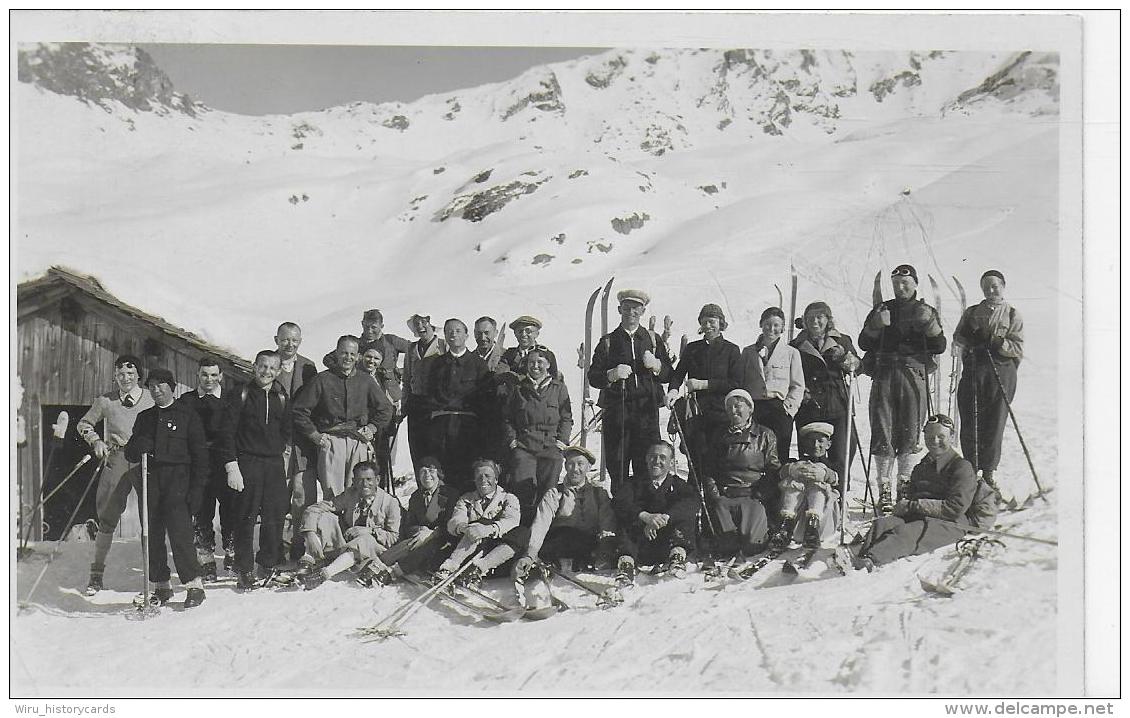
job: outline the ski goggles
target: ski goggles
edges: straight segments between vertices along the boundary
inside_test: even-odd
[[[914,276],[913,271],[911,268],[904,266],[900,266],[891,271],[891,277],[900,276]]]
[[[952,430],[954,429],[954,421],[949,417],[942,414],[937,414],[929,417],[926,421],[926,425],[935,424],[940,424]]]

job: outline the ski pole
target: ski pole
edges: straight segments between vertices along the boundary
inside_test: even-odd
[[[20,605],[26,605],[30,601],[42,579],[48,567],[56,557],[75,517],[82,506],[90,490],[97,482],[99,476],[106,465],[105,457],[100,462],[83,493],[72,512],[50,556],[34,582],[30,591]]]
[[[979,529],[968,525],[934,517],[927,517],[929,521],[975,533],[980,533],[1035,542],[1048,545],[1058,546],[1058,541],[1019,534],[1009,532],[1000,530],[983,528]]]
[[[979,422],[979,403],[978,399],[979,389],[977,379],[978,375],[977,371],[976,354],[975,351],[971,356],[973,380],[972,382],[973,414],[974,459],[973,464],[975,472],[980,471],[979,454],[980,443]]]
[[[675,419],[678,430],[682,440],[687,450],[687,454],[688,466],[691,474],[694,478],[694,484],[697,490],[704,513],[708,528],[712,536],[717,537],[718,535],[710,515],[709,508],[707,505],[700,475],[694,465],[694,462],[691,456],[693,452],[684,427],[679,417],[677,410],[672,410],[672,415]]]
[[[86,454],[76,465],[60,482],[54,489],[41,499],[33,509],[30,515],[33,516],[44,506],[46,502],[58,492],[81,468],[93,458],[91,454]],[[24,535],[21,540],[20,548],[21,552],[25,549],[31,533],[31,525],[25,527]]]
[[[851,389],[854,382],[854,374],[852,374],[847,387],[848,401],[848,416],[847,429],[849,433],[848,441],[844,442],[844,458],[845,476],[841,482],[840,491],[840,544],[845,546],[846,521],[847,517],[846,508],[846,499],[847,489],[850,484],[852,440],[852,426],[854,422],[854,403]]]
[[[141,538],[143,583],[142,594],[143,601],[138,610],[145,610],[149,605],[149,553],[148,536],[149,522],[148,499],[148,454],[143,453],[140,460],[142,517],[141,528]]]
[[[449,576],[399,608],[387,617],[373,626],[358,630],[364,635],[374,635],[379,639],[387,638],[398,634],[400,626],[404,624],[415,613],[428,604],[451,585],[473,565],[474,560],[480,557],[482,551],[477,551],[473,556]]]
[[[1028,449],[1020,431],[1018,424],[1011,406],[1011,402],[1008,398],[995,363],[990,356],[989,361],[999,389],[1007,407],[1008,413],[1034,479],[1037,489],[1037,495],[1047,503],[1046,493],[1041,485],[1033,462]]]

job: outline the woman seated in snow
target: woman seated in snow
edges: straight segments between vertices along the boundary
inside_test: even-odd
[[[725,397],[725,407],[731,425],[710,439],[708,458],[703,469],[705,494],[709,498],[719,534],[715,550],[720,557],[737,556],[741,551],[748,555],[759,552],[764,546],[769,531],[764,498],[775,494],[780,466],[777,453],[777,440],[772,430],[753,421],[754,403],[749,393],[742,389],[735,389]]]
[[[343,492],[331,500],[315,503],[304,511],[302,522],[306,553],[301,560],[300,574],[307,589],[314,589],[326,580],[358,563],[363,564],[357,580],[369,586],[378,574],[388,570],[377,557],[397,541],[401,522],[401,508],[397,499],[380,488],[377,466],[368,460],[357,464],[353,470],[354,482]]]
[[[953,421],[945,414],[930,416],[925,425],[924,434],[928,455],[913,469],[909,483],[895,505],[893,515],[878,517],[865,538],[856,561],[856,567],[871,570],[877,565],[888,563],[903,557],[928,552],[959,540],[965,532],[974,528],[967,517],[977,492],[977,481],[972,465],[952,448],[954,427]]]
[[[826,541],[834,540],[839,521],[839,477],[833,467],[828,448],[832,445],[833,425],[823,422],[812,422],[801,427],[798,433],[799,460],[785,465],[781,468],[779,485],[781,494],[780,522],[772,538],[773,545],[786,546],[800,533],[805,547],[818,548]],[[804,512],[804,521],[798,528],[798,513]]]

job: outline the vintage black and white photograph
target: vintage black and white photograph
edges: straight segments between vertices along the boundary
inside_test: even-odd
[[[588,15],[583,13],[15,12],[11,48],[12,448],[10,686],[11,696],[864,696],[1083,696],[1083,544],[1081,18],[1068,16]]]

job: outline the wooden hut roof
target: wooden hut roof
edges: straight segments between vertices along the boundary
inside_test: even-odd
[[[17,288],[17,321],[41,311],[45,307],[77,290],[105,304],[135,320],[148,324],[170,337],[185,343],[201,351],[225,360],[248,374],[252,374],[252,364],[229,351],[211,344],[195,334],[172,324],[160,317],[145,312],[122,301],[106,290],[96,278],[61,266],[52,266],[43,276],[19,284]]]

